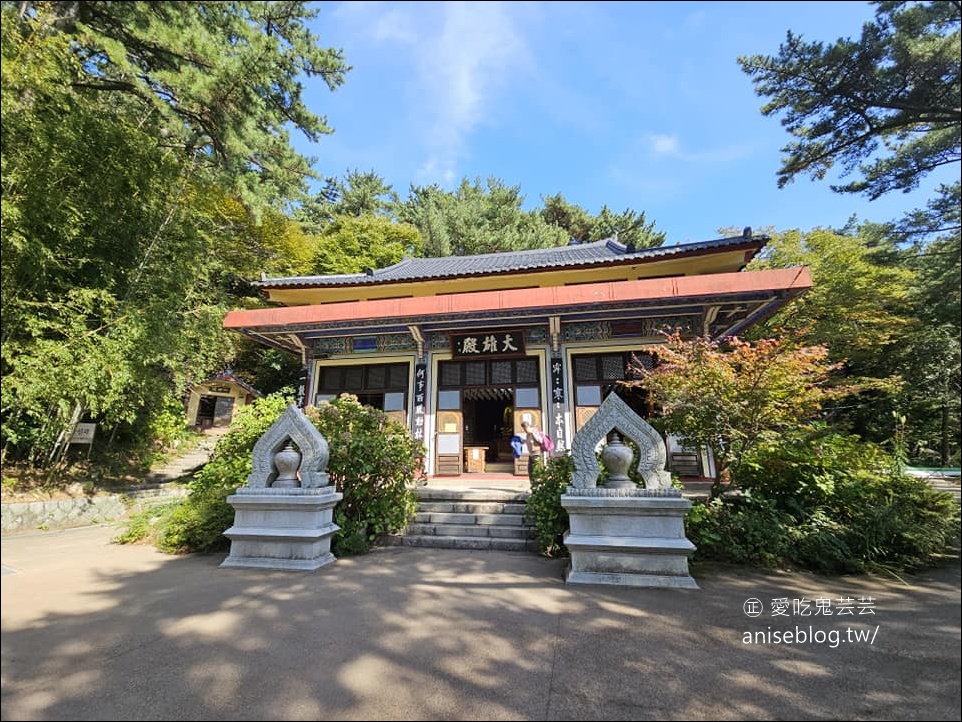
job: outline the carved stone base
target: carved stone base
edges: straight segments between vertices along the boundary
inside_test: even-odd
[[[312,571],[337,560],[330,551],[331,537],[340,529],[332,520],[334,506],[343,497],[332,486],[320,488],[241,488],[226,500],[235,510],[235,523],[223,533],[231,540],[230,554],[220,566],[308,571]]]
[[[567,583],[600,584],[630,587],[698,588],[688,569],[688,557],[696,548],[684,535],[684,516],[692,504],[673,490],[659,490],[652,492],[633,490],[578,489],[570,487],[560,501],[569,514],[570,530],[563,539],[572,557],[564,578]]]

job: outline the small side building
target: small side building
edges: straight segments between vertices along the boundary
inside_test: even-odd
[[[236,411],[263,394],[237,376],[229,369],[205,379],[189,389],[187,403],[187,420],[189,425],[199,430],[215,427],[227,427]]]

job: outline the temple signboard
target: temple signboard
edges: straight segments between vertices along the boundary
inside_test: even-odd
[[[503,357],[520,357],[525,355],[524,336],[520,329],[486,331],[469,334],[459,334],[451,335],[451,347],[452,357],[456,359]]]

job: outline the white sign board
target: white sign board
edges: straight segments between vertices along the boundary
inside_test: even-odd
[[[97,424],[95,423],[78,423],[74,428],[70,441],[71,444],[92,444]]]
[[[437,436],[437,452],[443,454],[460,454],[461,450],[461,441],[460,434],[456,433],[439,433]]]

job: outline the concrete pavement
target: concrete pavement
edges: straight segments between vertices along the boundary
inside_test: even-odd
[[[564,585],[563,562],[523,553],[458,551],[390,546],[310,573],[217,568],[225,555],[166,556],[149,547],[112,545],[117,529],[105,526],[2,538],[2,720],[335,720],[908,719],[960,719],[960,560],[900,581],[873,577],[820,577],[803,573],[760,573],[736,567],[692,565],[700,590],[648,590]],[[831,598],[833,612],[845,609],[838,599],[852,598],[853,615],[809,616],[817,598]],[[785,598],[789,616],[771,614]]]

